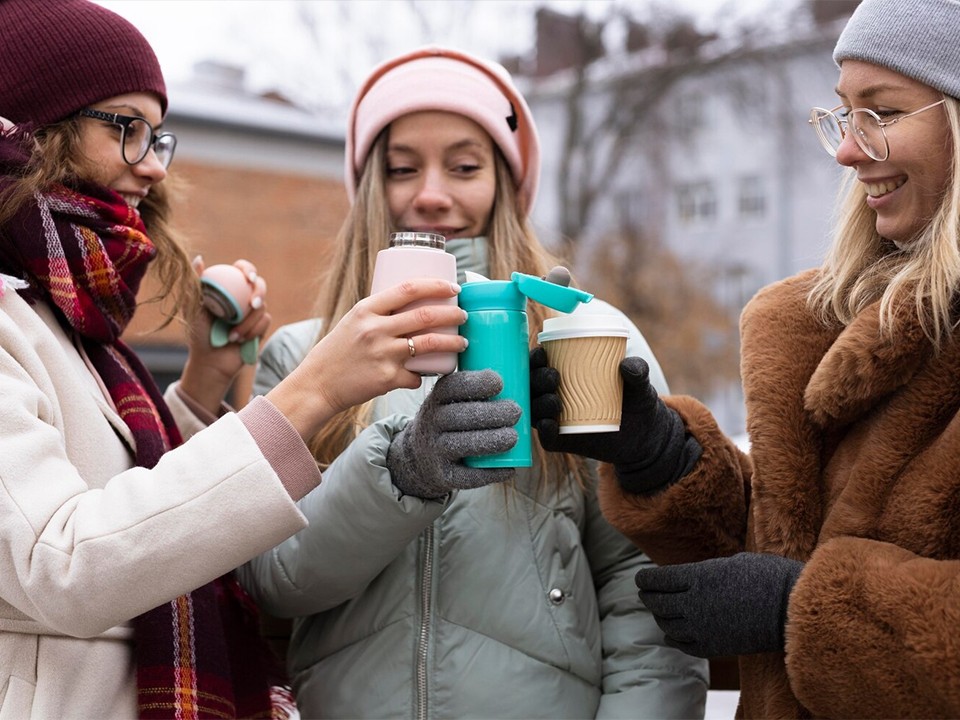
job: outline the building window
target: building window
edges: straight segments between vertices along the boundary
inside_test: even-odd
[[[691,183],[684,183],[679,185],[676,190],[677,209],[680,220],[685,223],[710,221],[717,217],[717,206],[716,193],[712,182],[705,181]]]
[[[744,219],[757,219],[765,216],[766,208],[766,193],[763,181],[760,176],[747,176],[740,179],[738,205],[740,217]]]
[[[642,228],[645,223],[645,207],[640,194],[635,190],[616,192],[613,201],[618,225],[621,230],[626,230]]]
[[[704,125],[704,96],[698,92],[691,92],[680,96],[677,101],[676,108],[676,115],[674,119],[674,125],[678,133],[682,136],[687,137]]]

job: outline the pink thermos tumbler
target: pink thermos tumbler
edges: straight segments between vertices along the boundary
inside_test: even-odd
[[[375,293],[409,279],[428,277],[435,277],[445,279],[452,283],[457,283],[456,258],[445,250],[445,239],[443,235],[421,232],[398,232],[390,234],[390,247],[378,253],[373,276],[371,292]],[[454,352],[444,353],[418,353],[404,364],[407,369],[425,375],[442,375],[452,373],[457,368],[458,354]],[[426,304],[457,304],[457,297],[440,300],[419,301],[408,306],[403,310]],[[434,332],[458,334],[458,326],[437,328]]]

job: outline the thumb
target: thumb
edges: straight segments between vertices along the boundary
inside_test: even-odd
[[[500,376],[496,371],[489,369],[474,371],[460,371],[448,374],[439,379],[430,394],[429,398],[432,404],[437,405],[458,402],[481,400],[491,398],[503,390],[503,382]]]
[[[652,420],[660,401],[658,393],[649,382],[649,366],[643,358],[636,356],[630,356],[621,361],[620,370],[624,382],[623,401],[623,411],[625,416],[630,415],[642,418],[645,423]]]
[[[543,448],[548,451],[557,451],[560,449],[559,428],[559,422],[554,418],[544,418],[535,423],[535,427],[538,433],[540,443]]]
[[[558,265],[554,267],[542,278],[548,282],[566,287],[569,286],[571,279],[570,272],[566,267]]]
[[[641,388],[649,383],[649,366],[643,358],[636,356],[630,356],[622,360],[619,367],[620,372],[625,384],[637,388]]]

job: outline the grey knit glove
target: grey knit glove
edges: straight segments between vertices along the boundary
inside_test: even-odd
[[[636,576],[640,599],[653,614],[657,623],[664,632],[667,645],[701,658],[783,651],[788,602],[791,591],[803,567],[803,563],[777,555],[742,552],[733,556],[692,563],[639,570]]]
[[[437,499],[456,489],[470,489],[512,479],[515,473],[514,468],[470,468],[461,462],[464,457],[491,454],[507,451],[516,444],[518,436],[514,426],[521,416],[521,407],[512,400],[489,400],[503,388],[502,378],[493,370],[455,372],[440,378],[417,414],[393,440],[388,451],[387,463],[394,485],[405,494],[425,499]]]
[[[624,384],[621,425],[619,432],[559,434],[558,418],[562,407],[558,393],[559,373],[556,369],[548,367],[546,354],[541,346],[530,352],[531,413],[533,426],[537,429],[541,445],[547,450],[573,453],[613,464],[620,484],[626,491],[638,494],[650,494],[674,483],[691,471],[702,454],[702,446],[686,429],[678,413],[665,405],[649,381],[649,366],[641,357],[629,356],[619,364]]]

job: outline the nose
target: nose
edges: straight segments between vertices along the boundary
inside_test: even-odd
[[[420,212],[433,212],[448,209],[452,204],[451,194],[442,173],[435,170],[430,170],[424,173],[422,182],[413,200],[413,207]]]
[[[153,148],[151,147],[144,158],[140,162],[135,165],[131,166],[132,173],[138,177],[148,180],[153,184],[161,181],[167,176],[167,170],[158,158]]]
[[[853,133],[848,129],[843,138],[836,152],[837,163],[847,167],[853,167],[864,162],[873,160],[867,155],[854,138]]]

